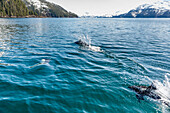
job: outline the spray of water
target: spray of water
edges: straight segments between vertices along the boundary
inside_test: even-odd
[[[170,104],[170,79],[169,81],[170,74],[166,74],[165,77],[165,79],[162,84],[160,81],[156,80],[154,81],[158,90],[157,89],[157,93],[159,93],[161,95],[162,99],[161,100],[166,102]]]
[[[104,51],[100,49],[102,48],[96,46],[92,46],[91,43],[91,38],[87,35],[82,35],[78,37],[78,40],[82,40],[84,42],[88,44],[88,46],[86,48],[93,51],[99,52],[103,52]]]
[[[158,87],[157,93],[160,94],[161,98],[160,102],[161,104],[158,109],[158,111],[161,111],[163,113],[169,113],[170,111],[170,81],[169,77],[170,79],[170,74],[165,74],[165,78],[163,82],[161,82],[157,80],[155,82],[157,89]]]
[[[162,82],[158,80],[154,80],[154,81],[149,78],[148,78],[150,82],[151,80],[152,84],[153,82],[156,87],[158,89],[154,91],[162,98],[159,100],[158,100],[160,103],[165,105],[169,107],[170,107],[170,82],[169,77],[170,79],[170,74],[165,74],[165,78],[164,76],[165,79],[162,81],[164,82]]]

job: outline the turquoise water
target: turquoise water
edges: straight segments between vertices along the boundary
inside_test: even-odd
[[[0,86],[1,90],[0,95],[0,113],[7,113],[77,113],[81,112],[88,113],[153,113],[166,113],[170,112],[170,108],[156,100],[152,100],[147,98],[144,101],[138,102],[134,92],[127,88],[128,86],[135,85],[144,85],[148,86],[153,82],[155,82],[163,97],[169,101],[170,93],[170,81],[169,83],[170,74],[170,19],[80,19],[58,19],[53,18],[49,19],[0,19]],[[86,40],[86,42],[90,44],[90,47],[81,47],[73,43],[79,39]]]

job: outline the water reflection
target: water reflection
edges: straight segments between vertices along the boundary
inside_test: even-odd
[[[23,48],[22,45],[23,42],[27,40],[23,38],[20,37],[25,34],[29,28],[29,26],[27,25],[18,24],[13,21],[12,21],[9,19],[0,19],[0,65],[6,65],[4,66],[12,65],[8,63],[9,59],[13,58],[13,56],[14,58],[19,49]]]
[[[11,60],[20,58],[23,59],[23,57],[30,59],[32,58],[27,56],[42,56],[47,55],[49,54],[45,51],[48,51],[46,44],[47,44],[47,41],[49,41],[49,36],[51,32],[50,29],[49,25],[43,20],[41,19],[0,19],[0,61],[1,65],[4,65],[3,62],[8,63],[19,62],[17,61],[11,61]],[[53,22],[50,23],[53,24]],[[53,34],[55,33],[54,31]]]

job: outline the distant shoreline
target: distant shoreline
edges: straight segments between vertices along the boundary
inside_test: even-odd
[[[10,16],[0,17],[1,18],[80,18],[78,17],[54,17],[40,16],[31,15],[27,16]]]
[[[113,17],[115,16],[111,17],[106,17],[98,16],[95,16],[91,17],[78,17],[81,18],[170,18],[170,17]]]
[[[11,17],[5,16],[7,17],[0,17],[1,18],[12,18],[10,19],[14,18],[13,19],[17,18],[15,19],[20,18],[83,18],[81,19],[85,18],[83,19],[96,18],[118,18],[116,19],[122,18],[120,19],[126,18],[135,19],[140,18],[138,19],[146,18],[144,19],[149,18],[147,19],[152,18],[170,18],[170,17],[139,17],[135,18],[131,17],[97,17],[99,16],[93,17],[52,17],[38,16],[20,16],[16,17],[16,16]]]

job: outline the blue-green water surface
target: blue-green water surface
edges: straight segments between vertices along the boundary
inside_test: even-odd
[[[0,90],[0,113],[83,113],[155,113],[170,112],[169,108],[167,106],[160,103],[147,100],[139,102],[136,97],[134,92],[127,88],[128,86],[135,85],[150,85],[154,81],[158,81],[163,84],[165,81],[165,77],[170,78],[170,19],[80,19],[62,19],[50,18],[48,19],[0,19]],[[101,51],[96,51],[78,46],[74,42],[83,37],[88,38],[93,46],[100,47]]]

